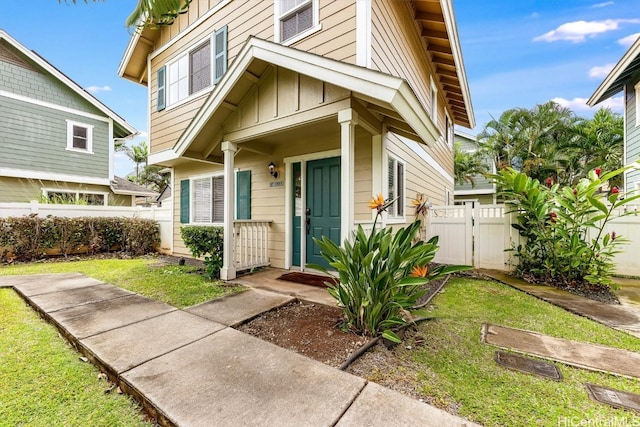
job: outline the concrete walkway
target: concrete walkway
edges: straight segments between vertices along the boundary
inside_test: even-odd
[[[135,397],[162,425],[197,426],[473,426],[477,425],[439,409],[231,328],[258,314],[291,301],[294,297],[256,289],[182,310],[78,274],[0,277],[0,287],[12,287],[30,304],[61,331],[85,356],[98,365],[126,392]]]
[[[623,331],[640,338],[640,281],[632,279],[614,278],[620,287],[615,293],[622,304],[606,304],[577,295],[553,287],[528,283],[521,279],[509,275],[504,272],[493,270],[478,270],[483,274],[493,279],[509,285],[524,292],[561,307],[575,314],[581,315],[615,329]]]

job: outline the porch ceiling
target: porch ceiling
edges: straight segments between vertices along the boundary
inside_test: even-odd
[[[445,98],[453,115],[453,121],[457,124],[470,128],[474,128],[475,124],[469,89],[467,82],[452,4],[450,0],[413,0],[415,14],[414,18],[418,26],[421,36],[425,42],[427,54],[435,66],[435,72],[445,93]]]

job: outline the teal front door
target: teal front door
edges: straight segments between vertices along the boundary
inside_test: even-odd
[[[306,262],[322,265],[328,267],[327,263],[320,253],[320,248],[314,243],[313,238],[319,239],[323,236],[327,236],[337,244],[340,244],[340,224],[341,220],[340,213],[341,188],[340,179],[340,157],[311,161],[307,163],[306,207],[305,211],[306,231]]]

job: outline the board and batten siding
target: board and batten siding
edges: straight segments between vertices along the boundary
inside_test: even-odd
[[[640,81],[640,77],[634,81],[628,83],[626,87],[626,99],[625,112],[626,116],[625,143],[625,150],[626,148],[625,159],[627,164],[640,160],[640,124],[636,120],[636,97],[635,86]],[[626,192],[635,190],[635,183],[640,183],[640,169],[635,169],[626,173]]]
[[[151,152],[155,153],[172,147],[200,108],[213,87],[206,89],[189,101],[173,107],[169,106],[163,111],[157,111],[157,73],[158,69],[175,59],[187,50],[194,47],[217,30],[227,25],[228,49],[227,53],[228,65],[232,63],[247,40],[251,36],[274,42],[274,5],[272,0],[235,0],[223,6],[215,13],[196,25],[196,21],[219,3],[215,1],[193,2],[188,12],[177,19],[174,25],[162,29],[157,44],[157,49],[164,49],[151,60],[150,90],[151,104]],[[319,17],[322,29],[292,44],[291,47],[334,59],[355,64],[355,0],[350,0],[320,1]],[[168,43],[173,43],[167,48],[162,47]]]
[[[8,168],[108,179],[109,175],[109,138],[107,122],[76,115],[14,99],[2,97],[0,104],[0,129],[2,129],[2,142],[3,152],[0,158],[0,166]],[[67,119],[93,126],[93,154],[67,150]]]
[[[408,83],[427,112],[431,103],[431,78],[434,69],[433,65],[427,58],[424,45],[419,35],[413,16],[413,12],[408,2],[400,1],[372,0],[372,68],[385,73],[405,79]],[[449,173],[453,175],[453,150],[445,141],[445,102],[442,89],[439,85],[437,102],[438,110],[436,127],[441,135],[435,142],[429,141],[429,152]]]

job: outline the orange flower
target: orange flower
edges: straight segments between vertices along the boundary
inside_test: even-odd
[[[381,210],[385,203],[385,202],[384,198],[382,194],[380,194],[376,197],[372,198],[369,202],[369,206],[371,209],[375,209],[379,211]]]
[[[429,203],[425,200],[423,200],[423,196],[421,193],[417,198],[412,200],[412,204],[414,207],[414,212],[416,216],[421,215],[425,215],[429,207]]]
[[[414,267],[411,274],[412,277],[426,277],[428,272],[428,267],[426,266],[414,266]]]

